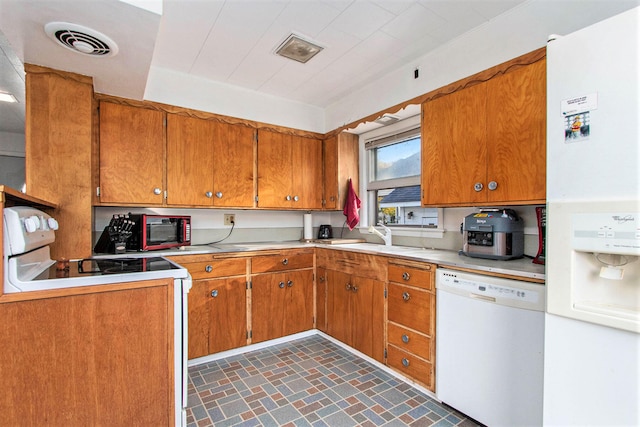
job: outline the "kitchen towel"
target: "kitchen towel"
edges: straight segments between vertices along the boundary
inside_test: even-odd
[[[351,178],[349,178],[348,183],[347,196],[344,208],[343,213],[347,218],[346,223],[351,231],[359,222],[359,210],[361,202],[354,190]]]

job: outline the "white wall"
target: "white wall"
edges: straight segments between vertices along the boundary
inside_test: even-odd
[[[25,133],[0,132],[0,155],[6,156],[19,157],[25,158]]]

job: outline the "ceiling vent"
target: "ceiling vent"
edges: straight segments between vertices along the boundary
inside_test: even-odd
[[[91,56],[106,57],[113,56],[118,53],[118,47],[115,42],[103,34],[89,28],[74,24],[63,22],[52,22],[45,25],[45,31],[47,35],[59,44],[66,48],[75,52]]]
[[[314,43],[310,42],[295,34],[291,34],[286,39],[275,51],[276,54],[302,63],[306,63],[324,48]]]

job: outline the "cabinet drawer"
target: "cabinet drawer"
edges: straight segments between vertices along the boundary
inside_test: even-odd
[[[410,377],[425,384],[431,390],[433,390],[433,365],[429,362],[409,353],[390,345],[387,350],[387,365],[400,371]]]
[[[242,258],[231,258],[225,259],[204,261],[189,263],[180,264],[187,269],[194,280],[201,279],[246,275],[246,259]]]
[[[430,264],[425,264],[425,268],[418,268],[404,265],[389,263],[388,270],[388,278],[389,282],[395,282],[422,288],[429,290],[434,290],[434,275],[435,267]]]
[[[388,287],[388,320],[397,323],[426,334],[430,334],[434,309],[435,296],[430,292],[417,288],[390,283]]]
[[[255,256],[251,258],[251,273],[257,273],[274,272],[279,271],[300,269],[313,267],[313,251],[305,252],[284,251],[278,254],[262,255]]]
[[[429,361],[432,360],[431,352],[432,344],[431,338],[428,336],[402,327],[392,323],[388,323],[387,327],[388,337],[388,343],[393,345],[401,349],[419,356]]]

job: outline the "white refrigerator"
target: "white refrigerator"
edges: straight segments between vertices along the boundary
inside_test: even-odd
[[[547,305],[545,317],[544,394],[543,423],[550,426],[640,426],[640,253],[640,44],[640,8],[636,8],[568,35],[551,37],[547,47],[547,226],[546,249]]]

